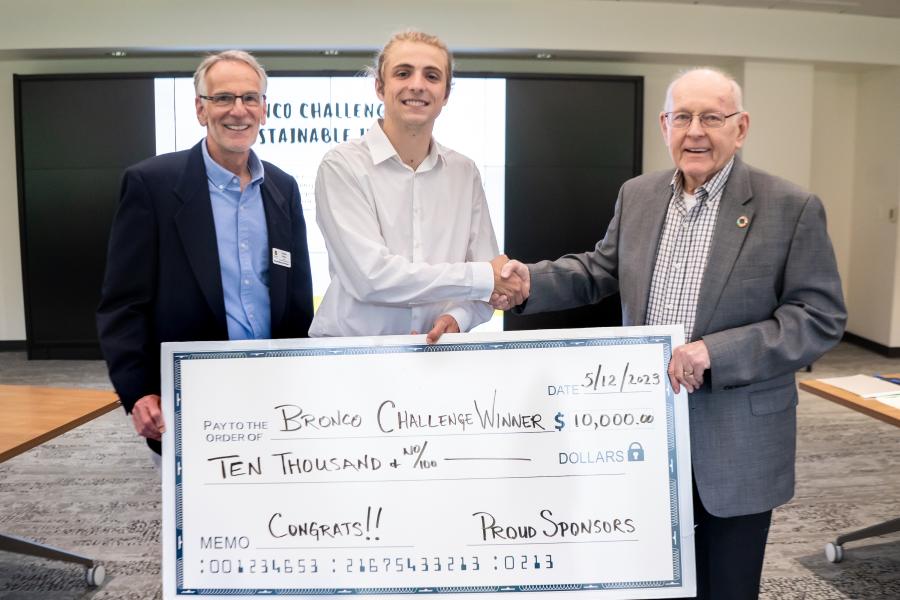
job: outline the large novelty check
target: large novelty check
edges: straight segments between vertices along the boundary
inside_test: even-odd
[[[654,598],[692,595],[695,590],[687,403],[684,394],[674,395],[665,372],[673,348],[684,340],[680,326],[446,335],[438,346],[422,345],[423,336],[165,344],[163,348],[164,411],[163,526],[164,596],[271,596],[473,594],[476,600],[492,595],[540,592],[545,599]]]

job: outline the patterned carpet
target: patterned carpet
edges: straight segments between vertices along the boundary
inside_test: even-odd
[[[0,465],[0,531],[29,538],[87,555],[104,562],[108,579],[101,588],[87,588],[80,566],[0,552],[0,598],[12,600],[140,600],[161,598],[159,473],[151,463],[146,446],[131,433],[130,421],[117,410]],[[895,600],[900,598],[900,533],[847,544],[842,564],[827,563],[822,548],[837,535],[900,515],[900,429],[802,392],[799,411],[798,486],[794,501],[775,511],[766,557],[761,598],[768,600]],[[0,353],[0,383],[53,385],[107,388],[103,363],[78,361],[26,361],[22,353]],[[800,377],[823,377],[862,372],[900,372],[900,360],[891,360],[844,343]]]

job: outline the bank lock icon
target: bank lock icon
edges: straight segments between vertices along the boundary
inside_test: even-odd
[[[629,462],[640,462],[644,461],[644,450],[641,444],[637,442],[632,442],[629,446],[627,454]]]

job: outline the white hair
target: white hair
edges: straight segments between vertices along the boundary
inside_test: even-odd
[[[261,88],[261,92],[265,94],[267,86],[267,75],[261,64],[248,52],[241,50],[228,50],[208,55],[200,64],[195,71],[193,79],[196,95],[207,94],[205,77],[210,68],[219,62],[226,61],[243,62],[252,68],[257,74],[260,80]]]
[[[666,91],[663,110],[667,112],[672,108],[672,93],[675,85],[685,76],[699,72],[703,72],[720,76],[730,84],[733,98],[737,111],[743,112],[743,96],[742,89],[734,77],[722,70],[712,67],[694,67],[680,71],[670,83]]]

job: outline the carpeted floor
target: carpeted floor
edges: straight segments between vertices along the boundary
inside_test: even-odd
[[[99,589],[86,588],[80,566],[0,552],[0,598],[9,600],[144,599],[161,598],[159,473],[151,462],[145,445],[134,435],[125,414],[117,410],[0,465],[0,531],[29,538],[101,559],[107,570],[107,582]],[[836,535],[900,515],[900,429],[801,392],[797,467],[798,485],[795,500],[775,512],[766,558],[761,597],[767,600],[894,600],[900,597],[900,533],[848,544],[842,564],[827,563],[822,547]],[[0,383],[107,388],[104,364],[82,361],[26,361],[22,353],[0,353]],[[844,343],[800,377],[823,377],[854,373],[900,372],[900,360],[891,360]]]

